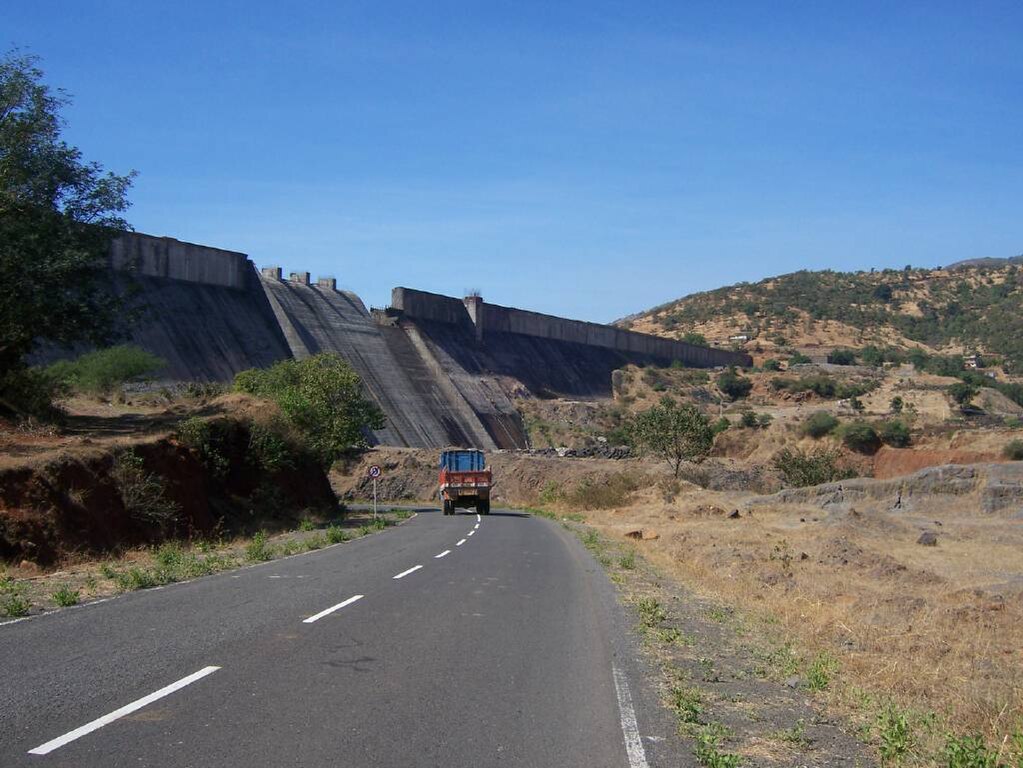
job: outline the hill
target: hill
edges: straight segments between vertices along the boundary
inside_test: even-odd
[[[1023,371],[1023,272],[1015,259],[976,262],[961,262],[948,268],[889,270],[872,272],[801,271],[752,283],[743,283],[685,297],[619,321],[618,325],[647,333],[698,340],[700,335],[712,346],[742,345],[767,355],[786,349],[887,346],[908,350],[915,347],[946,354],[980,353],[995,357],[1011,372]]]

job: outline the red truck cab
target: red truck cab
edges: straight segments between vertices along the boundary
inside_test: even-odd
[[[481,450],[451,450],[443,451],[440,459],[439,494],[445,515],[454,514],[457,507],[474,508],[480,514],[490,514],[490,494],[492,486],[492,472],[486,465],[485,456]]]

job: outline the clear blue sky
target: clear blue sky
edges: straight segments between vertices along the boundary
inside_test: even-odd
[[[496,302],[603,322],[696,291],[799,269],[931,266],[969,257],[1014,255],[1023,250],[1023,3],[1011,2],[431,2],[87,2],[5,2],[0,41],[40,55],[49,80],[74,94],[68,136],[85,154],[115,171],[139,170],[129,219],[137,230],[248,252],[256,263],[333,275],[375,306],[386,304],[391,286],[405,285],[457,295],[474,287]]]

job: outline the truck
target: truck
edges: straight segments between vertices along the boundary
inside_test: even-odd
[[[483,451],[474,449],[468,450],[445,450],[440,455],[439,494],[445,516],[455,514],[455,508],[474,508],[478,514],[490,514],[490,495],[493,484],[492,471],[486,465],[486,461]]]

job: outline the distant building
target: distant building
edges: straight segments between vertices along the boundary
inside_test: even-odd
[[[978,357],[976,354],[964,357],[964,369],[975,370],[980,367]]]
[[[730,342],[737,342],[744,343],[749,341],[749,334],[736,334],[730,336],[729,339]]]

